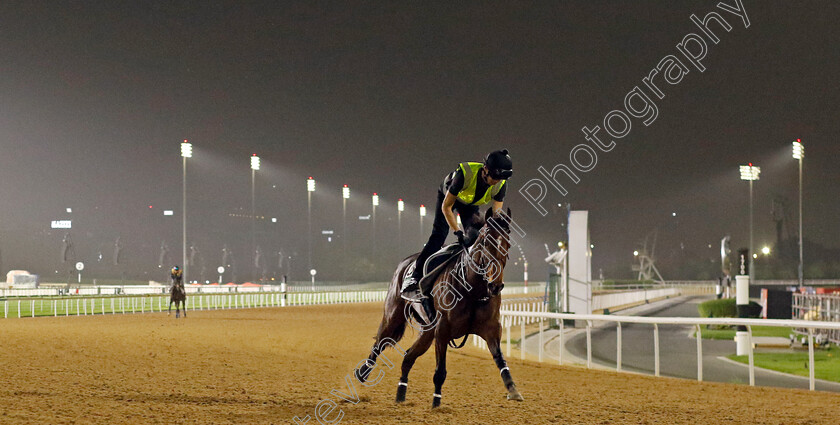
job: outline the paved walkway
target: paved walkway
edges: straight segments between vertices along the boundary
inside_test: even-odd
[[[660,343],[660,375],[692,379],[697,379],[697,360],[696,341],[691,335],[693,330],[690,326],[660,325],[659,331]],[[703,340],[703,377],[705,381],[740,383],[749,383],[749,366],[725,358],[735,352],[735,342],[730,340]],[[623,324],[622,329],[622,371],[653,375],[654,370],[653,335],[652,326],[644,324]],[[697,317],[697,304],[710,297],[679,297],[636,307],[618,312],[618,314],[666,317]],[[616,370],[616,329],[613,323],[596,324],[592,331],[592,367],[607,370]],[[569,329],[564,332],[563,364],[586,365],[586,334],[585,329]],[[756,385],[808,389],[808,378],[757,368],[755,374]],[[543,335],[543,361],[548,362],[558,362],[559,348],[558,330],[548,330]],[[757,338],[758,347],[789,347],[788,341],[784,338],[762,338]],[[537,356],[539,346],[538,335],[526,337],[525,350],[528,354]],[[817,380],[816,390],[840,392],[840,383]]]

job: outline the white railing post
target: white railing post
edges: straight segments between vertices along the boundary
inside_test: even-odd
[[[559,343],[558,358],[558,362],[561,366],[563,362],[564,339],[564,319],[560,319],[559,324]]]
[[[622,329],[621,322],[617,322],[617,338],[616,342],[617,346],[616,359],[616,370],[620,372],[622,365]]]
[[[586,335],[587,353],[587,368],[591,368],[591,360],[592,356],[591,343],[591,331],[592,321],[587,319]]]
[[[748,346],[749,368],[749,385],[754,387],[755,381],[754,356],[751,326],[747,324],[747,342]]]
[[[538,342],[539,340],[538,357],[538,361],[541,363],[543,360],[543,319],[539,319],[539,335]]]
[[[697,359],[697,381],[703,381],[703,363],[702,346],[702,342],[701,325],[697,323],[696,327]]]
[[[658,324],[654,323],[654,351],[655,351],[654,355],[655,365],[655,376],[660,376],[660,364],[659,339]]]
[[[510,329],[511,328],[510,317],[507,317],[503,320],[505,320],[506,327],[505,325],[506,333],[506,340],[507,344],[506,351],[506,357],[510,357],[511,350],[511,346]]]
[[[524,318],[521,318],[520,325],[520,333],[521,331],[520,339],[520,359],[522,360],[524,359],[525,345],[525,323]]]
[[[809,389],[813,392],[815,389],[815,373],[814,350],[814,328],[808,328],[808,338],[809,360]]]

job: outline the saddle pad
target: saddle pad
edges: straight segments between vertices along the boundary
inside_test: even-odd
[[[420,281],[418,286],[423,289],[423,293],[429,294],[426,290],[431,288],[437,278],[450,263],[457,260],[462,250],[461,246],[457,244],[448,246],[434,254],[433,257],[436,256],[436,262],[432,263],[432,256],[426,263],[424,269],[428,271]],[[431,264],[435,264],[434,268],[430,269]]]

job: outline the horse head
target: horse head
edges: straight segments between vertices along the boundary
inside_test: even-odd
[[[471,260],[469,264],[473,272],[480,275],[486,284],[488,298],[500,294],[504,286],[504,268],[506,264],[511,243],[510,238],[510,209],[505,212],[495,212],[489,207],[484,217],[484,223],[475,242],[470,249],[469,256]]]

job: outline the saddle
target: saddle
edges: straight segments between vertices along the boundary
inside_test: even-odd
[[[421,288],[431,288],[437,278],[450,263],[457,260],[458,256],[462,251],[462,247],[457,243],[445,246],[430,256],[423,265],[423,276],[418,283],[418,289],[410,293],[403,295],[403,298],[409,301],[416,302],[420,299],[421,293]],[[414,263],[405,270],[403,277],[403,282],[414,272]]]
[[[423,277],[418,283],[420,288],[433,284],[436,279],[447,265],[458,257],[462,250],[462,247],[457,243],[453,243],[442,248],[429,257],[424,264],[424,270]]]

